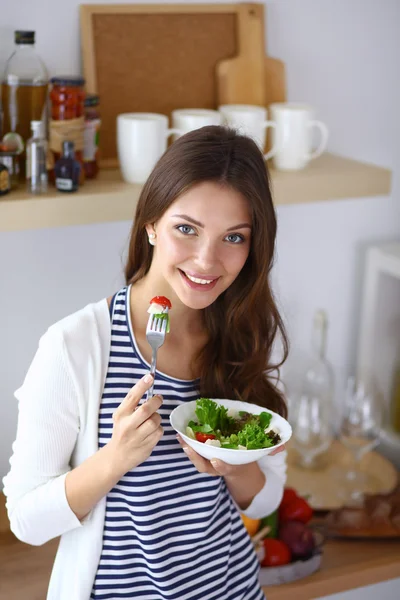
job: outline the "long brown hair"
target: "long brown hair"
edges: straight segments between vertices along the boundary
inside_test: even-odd
[[[140,280],[148,271],[151,265],[153,250],[148,240],[144,225],[157,222],[172,203],[190,188],[204,181],[214,181],[238,191],[248,202],[252,219],[251,245],[247,261],[235,281],[217,299],[213,304],[203,310],[205,326],[209,337],[199,357],[200,373],[200,395],[204,397],[241,399],[271,409],[285,416],[287,412],[284,399],[276,384],[280,367],[288,356],[288,342],[283,323],[274,300],[270,284],[270,273],[273,261],[277,224],[270,188],[268,172],[262,153],[251,139],[225,127],[208,126],[190,132],[174,141],[155,166],[141,192],[131,233],[125,275],[127,284]],[[279,333],[281,338],[283,358],[276,364],[271,363],[272,346]]]

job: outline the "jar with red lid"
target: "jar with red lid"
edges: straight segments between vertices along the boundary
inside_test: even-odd
[[[50,97],[51,109],[51,116],[49,130],[49,146],[52,151],[55,163],[61,157],[63,142],[69,141],[74,143],[76,160],[80,162],[82,167],[81,171],[80,186],[84,181],[83,155],[84,143],[84,106],[85,94],[84,87],[85,81],[82,77],[76,76],[53,77],[50,81],[51,85]]]
[[[99,143],[99,132],[101,124],[99,109],[99,95],[88,94],[84,100],[85,114],[84,143],[83,159],[84,163],[85,175],[88,179],[96,177],[99,169],[98,165]]]

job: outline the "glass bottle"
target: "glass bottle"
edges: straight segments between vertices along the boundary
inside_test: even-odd
[[[24,147],[30,135],[30,121],[45,120],[48,85],[48,74],[45,66],[35,49],[35,31],[15,31],[15,40],[16,48],[7,61],[2,81],[1,91],[2,109],[2,131],[3,141],[9,150],[16,150],[20,152],[20,179],[25,180],[25,156]]]
[[[293,406],[294,417],[292,421],[293,433],[293,444],[298,453],[298,464],[305,468],[313,468],[318,462],[317,458],[328,449],[333,438],[332,408],[333,394],[333,372],[330,364],[325,357],[326,348],[327,318],[325,311],[320,310],[315,313],[313,321],[310,356],[299,383],[299,394]]]
[[[326,405],[329,411],[333,400],[333,370],[330,364],[326,358],[326,345],[328,321],[326,313],[322,309],[315,312],[313,320],[310,357],[304,372],[301,384],[301,393],[309,397],[316,397],[321,399]]]
[[[43,125],[42,121],[31,121],[32,137],[27,141],[26,154],[27,159],[26,170],[27,184],[28,192],[36,194],[47,193],[47,188],[48,178],[46,161],[47,159],[47,151],[48,145],[43,132]]]
[[[75,159],[74,142],[70,141],[63,141],[62,148],[63,152],[61,158],[56,163],[54,168],[55,174],[55,184],[57,189],[62,192],[74,192],[78,190],[79,186],[79,181],[81,169],[81,164]]]
[[[98,175],[99,132],[101,124],[99,109],[99,95],[90,94],[86,96],[84,103],[85,109],[84,147],[83,155],[85,175],[89,179],[94,178]]]

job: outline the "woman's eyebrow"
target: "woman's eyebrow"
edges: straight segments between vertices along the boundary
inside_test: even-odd
[[[205,226],[204,224],[194,219],[187,215],[183,214],[174,214],[176,215],[172,215],[172,217],[180,218],[181,219],[186,220],[202,228],[206,227]],[[226,231],[231,231],[244,228],[248,228],[251,229],[251,225],[248,223],[242,223],[229,228],[228,227]]]
[[[176,215],[172,215],[172,217],[180,218],[181,219],[186,220],[202,228],[204,228],[204,224],[192,218],[187,215],[183,214],[174,214]]]
[[[248,223],[242,223],[232,227],[228,228],[227,231],[231,231],[244,228],[248,228],[251,229],[251,225]]]

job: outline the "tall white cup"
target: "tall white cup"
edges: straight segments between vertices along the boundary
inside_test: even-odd
[[[168,128],[168,119],[165,115],[154,113],[125,113],[117,116],[117,140],[118,156],[123,178],[127,183],[144,183],[150,174],[159,159],[167,148],[167,138],[176,131]]]
[[[172,124],[173,128],[178,130],[182,133],[174,135],[174,139],[190,131],[201,128],[201,127],[211,125],[220,125],[222,121],[222,116],[220,112],[212,109],[190,109],[177,109],[172,112]]]
[[[266,140],[266,132],[268,127],[275,129],[275,123],[267,120],[267,109],[263,107],[254,105],[227,104],[219,106],[219,110],[222,114],[223,122],[227,125],[237,130],[241,133],[250,137],[256,142],[262,152],[264,151]],[[274,145],[269,152],[264,155],[264,158],[267,159],[274,155],[275,150]]]
[[[302,169],[313,159],[321,155],[326,147],[329,135],[328,129],[324,123],[314,120],[314,112],[311,106],[301,104],[289,103],[274,103],[269,106],[271,119],[275,122],[276,126],[272,131],[272,140],[275,151],[273,158],[273,163],[275,168],[281,170],[298,170]],[[316,149],[312,150],[313,140],[313,131],[316,127],[319,130],[321,137],[319,144]]]

